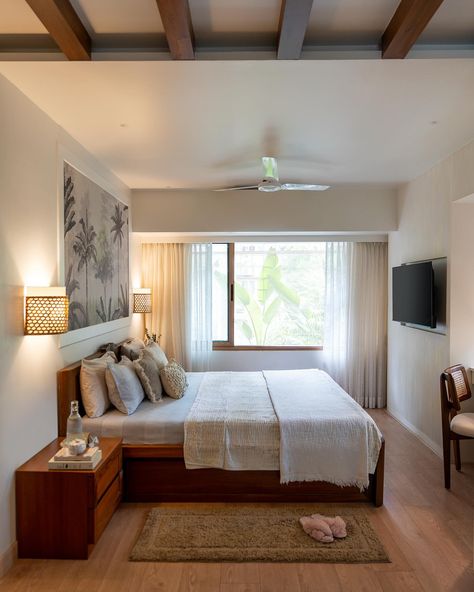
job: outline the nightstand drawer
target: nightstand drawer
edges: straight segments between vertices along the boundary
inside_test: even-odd
[[[102,496],[116,476],[121,470],[121,458],[120,451],[109,458],[99,470],[96,476],[96,482],[95,489],[96,487],[95,500],[99,502]]]
[[[121,474],[118,474],[98,505],[96,509],[90,511],[93,522],[93,524],[89,530],[89,532],[94,538],[88,542],[96,543],[107,525],[121,499]]]

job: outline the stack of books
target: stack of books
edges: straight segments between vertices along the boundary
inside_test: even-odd
[[[63,447],[48,461],[48,469],[65,470],[91,470],[95,468],[102,458],[102,451],[97,447],[87,448],[85,452],[79,455],[70,455],[68,447]]]

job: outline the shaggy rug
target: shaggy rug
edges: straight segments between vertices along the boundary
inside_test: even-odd
[[[363,508],[339,505],[331,506],[307,504],[232,504],[219,506],[208,504],[185,504],[171,507],[165,506],[151,509],[144,527],[130,555],[131,561],[190,562],[313,562],[346,563],[384,562],[390,561],[379,539],[370,523],[367,510]],[[305,533],[298,521],[300,517],[319,512],[329,516],[339,515],[347,522],[347,537],[327,544],[317,542]]]

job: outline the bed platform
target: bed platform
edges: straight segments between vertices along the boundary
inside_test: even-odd
[[[375,473],[369,476],[369,487],[362,492],[356,487],[342,487],[326,482],[304,482],[281,484],[279,471],[232,471],[217,469],[207,469],[189,470],[185,468],[182,444],[142,445],[122,444],[123,464],[123,501],[128,502],[330,502],[370,502],[377,506],[383,505],[384,461],[385,444],[383,440]],[[57,376],[58,412],[58,436],[66,436],[66,423],[71,401],[78,400],[81,414],[84,415],[79,382],[81,362],[77,362],[59,371]],[[89,357],[97,357],[101,352]]]

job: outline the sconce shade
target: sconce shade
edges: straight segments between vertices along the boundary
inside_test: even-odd
[[[151,313],[152,311],[151,288],[142,288],[140,289],[135,289],[133,293],[134,299],[133,313]]]
[[[61,334],[68,331],[69,301],[64,287],[54,287],[42,288],[26,288],[25,317],[25,335],[46,335]]]

